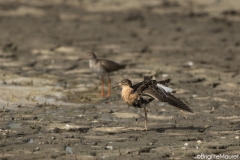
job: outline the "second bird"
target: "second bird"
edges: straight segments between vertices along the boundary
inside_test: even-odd
[[[101,76],[102,85],[101,94],[100,94],[103,98],[104,94],[104,76],[108,76],[108,92],[107,96],[108,98],[111,94],[111,84],[110,73],[116,71],[121,70],[119,69],[123,69],[127,66],[125,65],[116,63],[116,62],[110,60],[104,59],[98,59],[95,54],[94,52],[88,52],[85,57],[88,59],[89,59],[89,66],[91,70]]]

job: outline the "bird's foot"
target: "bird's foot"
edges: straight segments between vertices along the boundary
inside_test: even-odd
[[[189,116],[184,115],[183,116],[187,121],[188,117]]]
[[[181,110],[180,111],[185,119],[188,119],[188,117],[189,116],[185,115],[185,112]]]
[[[104,97],[104,93],[100,93],[99,97],[100,95],[100,97]]]

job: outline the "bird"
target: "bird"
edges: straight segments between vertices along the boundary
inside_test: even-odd
[[[111,82],[110,73],[116,71],[120,70],[121,69],[125,69],[126,65],[124,64],[120,64],[110,60],[106,59],[98,59],[94,52],[87,52],[85,56],[85,58],[89,60],[89,66],[91,70],[101,76],[101,80],[102,86],[100,96],[103,97],[104,97],[104,76],[108,76],[108,92],[107,97],[110,97],[111,95]]]
[[[147,112],[146,105],[155,100],[159,101],[166,102],[171,105],[178,108],[181,111],[187,111],[193,113],[193,110],[188,107],[187,105],[177,98],[171,94],[175,92],[176,91],[171,88],[165,85],[170,82],[170,79],[163,80],[161,81],[157,81],[152,79],[152,76],[145,76],[143,81],[133,85],[132,84],[131,80],[127,79],[123,79],[119,84],[111,88],[122,87],[121,96],[123,100],[124,101],[130,106],[132,106],[138,108],[144,108],[145,115],[145,119],[144,122],[145,126],[144,130],[146,131],[148,130],[147,121]]]

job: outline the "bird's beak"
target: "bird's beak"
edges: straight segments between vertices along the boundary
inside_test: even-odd
[[[112,89],[116,88],[121,86],[121,83],[120,83],[117,85],[112,87]]]
[[[75,61],[79,61],[88,59],[86,54],[84,57],[80,57]]]

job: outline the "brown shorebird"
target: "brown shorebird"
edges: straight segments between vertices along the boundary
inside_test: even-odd
[[[144,108],[145,114],[145,130],[147,130],[147,114],[146,105],[154,100],[154,99],[158,101],[167,102],[171,105],[180,109],[180,111],[185,110],[183,111],[194,112],[187,105],[177,98],[172,95],[171,93],[176,92],[171,88],[166,86],[165,84],[169,83],[170,79],[165,80],[161,81],[152,80],[152,77],[148,76],[146,76],[143,81],[134,85],[132,85],[131,81],[128,79],[123,79],[118,85],[113,87],[114,88],[120,86],[122,87],[121,95],[123,100],[129,105],[135,107],[140,108]]]
[[[107,97],[109,97],[111,94],[111,84],[110,73],[116,71],[121,70],[119,69],[123,69],[127,66],[125,65],[116,63],[116,62],[110,60],[104,59],[98,59],[95,54],[94,52],[88,52],[85,57],[88,59],[89,59],[89,66],[91,70],[101,76],[102,85],[101,94],[100,94],[103,98],[104,94],[104,76],[107,75],[108,77],[108,93]]]

